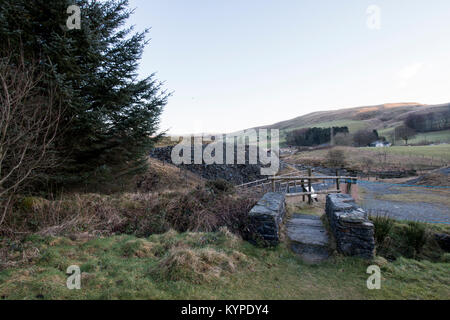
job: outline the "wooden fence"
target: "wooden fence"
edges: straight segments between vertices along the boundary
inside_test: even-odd
[[[258,180],[237,186],[237,188],[261,188],[262,193],[263,192],[271,190],[273,192],[285,192],[287,197],[294,196],[302,196],[303,201],[305,201],[305,197],[308,197],[308,202],[312,203],[312,195],[322,194],[337,193],[342,192],[341,187],[341,180],[345,180],[346,184],[346,193],[350,193],[352,185],[357,183],[357,178],[348,176],[339,176],[337,173],[336,176],[313,176],[310,168],[307,176],[295,176],[296,173],[292,173],[285,175],[269,177],[265,179]],[[312,191],[312,181],[323,180],[331,180],[329,179],[335,180],[336,189],[317,191]],[[303,190],[307,191],[296,192],[299,186]],[[295,192],[291,193],[290,191],[293,186]]]

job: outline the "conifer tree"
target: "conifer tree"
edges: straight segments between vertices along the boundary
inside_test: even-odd
[[[44,79],[50,79],[58,89],[57,95],[64,106],[65,112],[61,131],[55,143],[61,163],[50,175],[63,184],[84,182],[102,177],[136,173],[145,168],[147,155],[155,140],[160,115],[169,95],[162,88],[162,83],[155,79],[154,73],[143,79],[138,78],[138,64],[147,43],[146,37],[148,30],[141,32],[134,32],[133,27],[125,27],[125,23],[132,13],[127,0],[106,0],[102,1],[86,0],[69,1],[65,0],[2,0],[0,7],[0,53],[4,55],[15,48],[23,48],[26,59],[38,60],[49,76]],[[74,4],[81,8],[81,29],[69,30],[66,25],[68,17],[67,8]],[[50,84],[42,82],[42,87]]]

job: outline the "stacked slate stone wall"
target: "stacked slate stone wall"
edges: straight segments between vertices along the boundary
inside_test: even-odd
[[[249,164],[249,149],[246,145],[245,152],[245,164],[233,164],[194,164],[194,148],[192,145],[191,150],[191,164],[176,165],[181,168],[186,169],[194,173],[199,175],[208,180],[223,179],[233,184],[237,185],[265,178],[268,177],[261,175],[261,164]],[[173,146],[166,146],[168,147],[154,148],[150,153],[151,157],[168,163],[172,163],[171,156]],[[226,155],[226,149],[224,149],[224,155]],[[202,145],[204,149],[207,145]]]
[[[249,214],[251,226],[255,234],[254,235],[253,239],[263,245],[270,246],[274,246],[278,244],[280,240],[280,226],[286,211],[285,206],[285,198],[284,194],[271,192],[265,194],[251,210]]]
[[[328,194],[326,201],[326,212],[330,225],[332,231],[336,241],[338,251],[346,255],[353,256],[358,256],[369,259],[373,258],[375,249],[374,232],[374,225],[368,218],[367,213],[355,203],[353,198],[349,195],[345,194]]]

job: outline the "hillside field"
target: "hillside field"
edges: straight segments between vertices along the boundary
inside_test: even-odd
[[[388,148],[388,152],[393,155],[399,155],[411,157],[424,158],[430,158],[432,157],[437,160],[441,160],[450,161],[450,144],[439,144],[441,145],[421,146],[394,146]],[[366,150],[374,153],[377,151],[376,148],[371,148],[360,148]]]
[[[318,127],[325,128],[334,126],[338,127],[345,126],[349,128],[350,134],[362,129],[373,130],[377,130],[381,136],[385,136],[389,141],[394,142],[393,133],[394,128],[402,124],[407,117],[411,114],[434,112],[450,109],[450,104],[434,105],[426,105],[415,103],[392,103],[380,105],[316,112],[308,114],[270,125],[258,127],[259,128],[276,129],[280,129],[280,144],[285,147],[285,142],[286,134],[293,130],[312,127]],[[413,144],[420,143],[433,143],[450,142],[450,130],[436,132],[420,133],[409,142]],[[397,138],[396,145],[400,145],[404,142]]]
[[[384,148],[373,148],[367,147],[363,148],[347,147],[334,147],[344,151],[346,165],[352,169],[363,170],[367,169],[366,159],[371,159],[371,163],[372,169],[381,169],[385,170],[392,169],[400,169],[404,168],[411,169],[416,169],[446,166],[450,161],[450,144],[440,144],[442,145],[420,146],[396,146]],[[292,163],[316,165],[326,165],[326,155],[330,149],[323,149],[319,150],[297,152],[296,154],[285,157],[285,160]]]

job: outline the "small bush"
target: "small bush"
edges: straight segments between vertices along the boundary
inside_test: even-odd
[[[440,261],[444,251],[432,235],[430,234],[438,232],[448,232],[446,227],[437,226],[419,222],[401,221],[389,218],[386,214],[382,214],[376,211],[377,215],[371,213],[370,218],[374,224],[375,230],[374,238],[375,236],[377,255],[381,256],[391,261],[396,260],[401,257],[418,260]]]
[[[331,167],[336,168],[344,167],[346,163],[345,158],[345,154],[343,150],[337,149],[332,149],[330,150],[329,150],[326,156],[326,161],[327,165]]]
[[[408,222],[407,228],[405,228],[404,233],[407,243],[413,250],[414,251],[413,255],[415,256],[416,254],[420,253],[427,240],[427,231],[425,225],[417,222]]]
[[[390,234],[394,224],[394,221],[391,219],[385,214],[383,215],[378,215],[371,218],[372,221],[374,225],[375,236],[375,240],[377,245],[382,246],[385,241]]]

